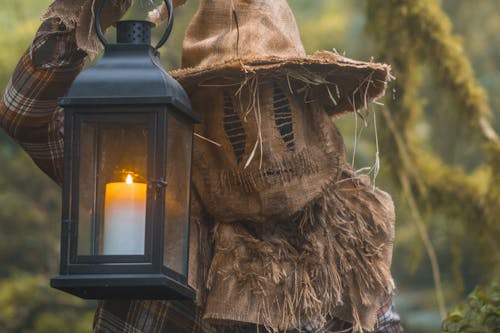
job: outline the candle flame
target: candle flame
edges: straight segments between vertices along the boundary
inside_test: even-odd
[[[128,174],[126,178],[126,184],[133,184],[133,179],[131,175],[132,174]]]

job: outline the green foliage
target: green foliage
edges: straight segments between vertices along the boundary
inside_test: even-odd
[[[391,114],[385,116],[389,126],[383,130],[383,142],[391,157],[388,161],[398,182],[408,178],[421,210],[442,211],[465,226],[466,232],[456,234],[458,238],[453,242],[463,243],[476,242],[481,251],[477,251],[475,261],[483,262],[483,279],[491,278],[495,273],[494,263],[499,261],[497,240],[500,234],[497,222],[500,189],[491,178],[497,173],[498,164],[490,162],[497,158],[498,148],[484,150],[491,158],[475,161],[487,172],[477,173],[466,173],[461,166],[447,164],[415,130],[427,120],[423,116],[424,105],[420,93],[420,86],[429,85],[440,94],[449,96],[453,102],[453,108],[428,108],[429,112],[449,114],[447,128],[460,128],[464,122],[471,130],[483,137],[483,147],[497,147],[499,143],[487,120],[491,113],[484,89],[478,84],[460,41],[452,32],[449,19],[436,2],[429,0],[369,0],[367,4],[368,28],[379,44],[379,51],[387,62],[393,65],[394,73],[397,79],[392,87],[397,94],[385,99]],[[432,81],[422,81],[422,69],[424,65],[431,69]],[[462,253],[456,249],[454,259],[457,266]],[[451,123],[454,114],[460,114],[460,123]],[[484,257],[483,252],[489,252],[494,255]],[[437,126],[432,128],[437,132],[442,130]],[[482,147],[476,145],[475,150],[480,151]],[[432,222],[432,214],[427,214]],[[452,141],[448,146],[457,143]]]
[[[500,202],[500,185],[498,173],[500,165],[500,143],[489,121],[492,115],[486,92],[476,78],[460,38],[454,34],[450,19],[443,11],[438,1],[430,0],[367,0],[367,30],[377,39],[378,53],[382,55],[384,60],[392,65],[396,79],[390,88],[392,92],[385,100],[386,109],[381,110],[387,126],[380,130],[387,163],[392,171],[393,181],[404,189],[404,205],[409,208],[398,207],[413,213],[410,217],[424,242],[429,239],[433,242],[434,248],[427,243],[425,247],[432,264],[441,261],[439,269],[434,265],[434,279],[437,286],[440,279],[439,272],[445,271],[446,285],[454,287],[447,294],[448,301],[456,301],[463,291],[478,283],[486,283],[498,275],[500,226],[498,222]],[[413,265],[418,275],[423,273],[422,245],[411,242],[413,251],[406,244],[403,248],[416,261]],[[447,2],[449,8],[469,8],[472,12],[477,4]],[[482,1],[480,7],[494,9],[496,4],[492,1]],[[474,39],[488,39],[477,30]],[[441,314],[445,309],[444,302],[440,301]],[[443,292],[438,292],[438,300],[442,298]],[[438,254],[433,259],[434,251]]]
[[[71,332],[88,332],[91,325],[94,305],[51,289],[48,285],[46,276],[40,275],[23,274],[15,275],[11,279],[2,281],[0,285],[0,331],[12,333],[22,332],[31,333],[66,333],[71,326]]]
[[[14,67],[19,59],[20,54],[26,49],[31,41],[34,37],[34,33],[40,24],[39,18],[50,3],[50,0],[22,1],[0,0],[0,44],[3,50],[0,54],[0,87],[4,87]]]
[[[14,271],[22,270],[45,274],[56,271],[58,253],[60,197],[60,190],[51,180],[44,176],[20,149],[6,149],[14,144],[5,138],[5,142],[0,142],[0,163],[3,167],[0,173],[0,199],[2,203],[0,210],[0,263],[0,279],[8,276]]]
[[[443,333],[494,333],[500,331],[500,284],[495,284],[488,288],[477,288],[467,297],[466,301],[449,314],[443,323]]]
[[[481,84],[487,91],[493,110],[498,110],[500,103],[500,95],[498,91],[500,84],[500,77],[498,74],[498,60],[500,57],[500,36],[497,31],[500,31],[500,11],[498,11],[498,2],[489,0],[477,2],[465,1],[459,6],[456,5],[456,0],[443,0],[443,8],[454,20],[453,31],[460,36],[463,41],[464,49],[474,68],[476,76]],[[496,117],[493,121],[497,129],[500,128],[500,117]]]

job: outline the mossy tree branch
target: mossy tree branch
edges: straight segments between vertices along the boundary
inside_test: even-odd
[[[500,145],[497,135],[490,125],[489,120],[491,113],[486,93],[475,78],[472,68],[459,38],[453,35],[450,20],[436,1],[426,0],[367,0],[368,31],[375,37],[379,47],[378,53],[382,55],[384,60],[392,65],[396,79],[393,84],[392,90],[385,102],[389,110],[386,114],[387,127],[382,134],[384,146],[391,158],[387,160],[399,184],[403,187],[403,179],[409,179],[411,192],[417,200],[419,209],[439,209],[455,220],[464,223],[468,236],[475,235],[473,239],[483,241],[480,245],[493,254],[485,260],[485,269],[493,275],[494,265],[490,264],[498,258],[499,248],[495,241],[500,234],[496,221],[500,215]],[[445,164],[438,155],[426,150],[415,134],[415,126],[419,122],[422,111],[422,103],[418,93],[421,83],[421,69],[424,64],[430,67],[434,79],[433,83],[440,93],[451,94],[456,107],[448,110],[440,109],[439,112],[458,112],[464,116],[470,128],[483,136],[484,143],[481,148],[487,152],[488,160],[482,162],[482,169],[487,169],[481,178]]]

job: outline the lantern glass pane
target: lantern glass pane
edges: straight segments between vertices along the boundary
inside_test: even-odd
[[[145,251],[145,233],[146,227],[147,163],[148,133],[147,124],[88,122],[83,122],[80,129],[79,195],[78,220],[78,255],[143,255]]]
[[[168,135],[166,179],[168,183],[166,194],[165,213],[166,221],[164,239],[164,265],[173,270],[184,275],[187,275],[187,252],[188,248],[189,216],[190,178],[191,170],[190,170],[192,151],[192,124],[170,114],[168,121]]]

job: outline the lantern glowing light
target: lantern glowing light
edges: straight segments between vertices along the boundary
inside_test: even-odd
[[[103,248],[103,255],[137,255],[144,254],[145,226],[146,199],[147,187],[146,183],[134,183],[131,174],[128,174],[125,182],[106,183],[105,198],[104,235]]]

